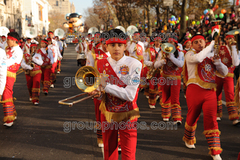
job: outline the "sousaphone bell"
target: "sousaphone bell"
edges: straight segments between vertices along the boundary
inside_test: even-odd
[[[70,107],[77,103],[81,102],[90,98],[94,97],[95,95],[88,96],[78,100],[69,103],[65,102],[76,98],[82,96],[86,95],[90,92],[94,91],[95,90],[99,87],[100,83],[100,74],[97,69],[93,68],[95,67],[87,66],[83,66],[76,72],[75,77],[75,82],[77,86],[80,90],[84,92],[84,93],[79,94],[59,101],[58,103],[61,104],[65,105],[69,105]]]
[[[161,46],[162,52],[167,53],[165,54],[163,54],[163,58],[166,58],[166,55],[167,54],[174,53],[176,50],[175,46],[173,44],[169,43],[163,43]]]

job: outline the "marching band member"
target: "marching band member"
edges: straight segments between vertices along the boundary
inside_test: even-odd
[[[234,75],[234,71],[235,67],[239,65],[239,63],[238,52],[235,44],[230,42],[234,41],[234,35],[227,35],[225,39],[228,45],[226,46],[220,46],[219,55],[222,62],[224,64],[228,67],[228,72],[227,76],[223,76],[217,72],[216,75],[217,91],[216,91],[218,103],[217,118],[217,120],[221,120],[222,114],[222,89],[224,88],[225,95],[226,99],[226,103],[230,120],[233,121],[233,125],[240,123],[238,113],[238,109],[236,105],[235,107],[234,96],[234,78],[233,80]]]
[[[54,62],[52,65],[50,79],[51,84],[50,87],[53,88],[54,88],[54,83],[56,80],[56,74],[57,62],[58,58],[60,61],[62,58],[61,54],[60,53],[58,47],[57,49],[57,45],[53,45],[53,43],[51,42],[53,42],[51,38],[47,38],[48,44],[48,49],[51,50],[52,56],[53,54]]]
[[[23,50],[23,53],[30,53],[30,52],[31,38],[27,38],[26,42],[22,50]]]
[[[43,62],[42,66],[41,64],[42,76],[42,80],[41,78],[43,85],[43,91],[45,95],[48,95],[48,91],[51,84],[50,79],[50,77],[52,65],[54,62],[53,54],[51,49],[48,49],[48,41],[46,40],[42,40],[41,43],[41,48],[36,52],[40,54],[41,54]]]
[[[55,37],[59,47],[60,55],[63,56],[62,53],[63,49],[63,45],[62,40],[61,42],[58,36]],[[59,74],[61,70],[60,67],[61,69],[61,61],[59,58],[57,61],[57,73]]]
[[[97,68],[101,75],[101,81],[100,90],[95,90],[89,94],[94,94],[98,93],[101,97],[101,90],[104,90],[105,94],[102,94],[102,99],[100,107],[101,113],[102,129],[104,148],[104,160],[118,160],[118,132],[120,133],[122,153],[121,152],[122,159],[127,160],[135,160],[136,147],[137,143],[137,130],[135,124],[139,116],[139,110],[136,103],[138,95],[138,88],[140,81],[140,77],[142,65],[139,61],[131,57],[124,55],[124,50],[126,50],[126,39],[121,36],[125,34],[121,30],[117,29],[112,29],[114,30],[109,31],[110,37],[106,42],[107,46],[107,50],[110,52],[111,56],[106,59],[102,59],[97,61]],[[113,126],[108,129],[106,126]],[[114,33],[112,36],[110,32]],[[130,83],[128,80],[125,79],[130,79]],[[121,127],[118,126],[121,124]]]
[[[183,49],[184,56],[191,48],[191,41],[189,39],[185,41],[183,45],[184,47],[184,51]]]
[[[162,71],[161,75],[165,80],[166,83],[162,84],[161,83],[162,95],[162,100],[161,104],[162,108],[162,116],[164,121],[169,121],[172,112],[172,117],[175,123],[179,124],[178,125],[182,124],[181,109],[179,99],[180,95],[181,81],[181,75],[182,67],[184,63],[184,54],[177,49],[178,43],[178,41],[172,38],[169,38],[168,42],[172,44],[175,46],[176,50],[174,53],[170,53],[169,55],[163,55],[167,53],[165,53],[159,54],[157,61],[154,63],[154,67],[157,68],[162,67]],[[163,59],[163,56],[167,57]]]
[[[6,83],[7,71],[6,59],[7,59],[5,50],[0,48],[0,101],[2,100],[2,96],[5,88]]]
[[[32,43],[30,47],[30,55],[29,53],[25,53],[21,64],[22,68],[26,70],[25,74],[27,82],[27,85],[30,97],[29,99],[34,105],[38,105],[39,104],[40,88],[40,83],[42,74],[41,67],[41,66],[43,63],[42,57],[40,53],[36,53],[38,45],[34,43]]]
[[[185,133],[183,139],[187,148],[195,148],[194,142],[196,143],[195,133],[197,125],[197,122],[201,113],[201,110],[203,110],[204,128],[204,134],[207,140],[209,147],[210,152],[208,153],[212,156],[213,160],[221,160],[220,154],[222,151],[219,138],[220,132],[218,128],[217,117],[216,118],[217,108],[216,86],[215,79],[215,74],[216,70],[223,75],[227,75],[228,71],[227,67],[222,63],[220,59],[216,59],[213,52],[215,41],[212,41],[209,46],[205,47],[205,38],[201,35],[195,35],[191,40],[192,46],[192,50],[188,51],[185,57],[185,63],[183,69],[183,75],[184,81],[187,86],[186,98],[188,109],[188,111],[185,126]],[[214,29],[212,35],[218,32]]]
[[[135,32],[133,35],[133,40],[127,43],[127,49],[126,49],[128,52],[129,56],[135,58],[141,62],[143,67],[144,67],[144,59],[143,55],[145,51],[144,44],[139,40],[141,40],[140,38],[140,34],[139,32]],[[138,86],[140,87],[140,91],[142,91],[144,88],[144,86],[142,85]],[[141,84],[145,82],[143,81],[145,80],[141,79]],[[144,77],[143,73],[141,73],[141,77]]]
[[[7,46],[7,43],[6,38],[3,34],[1,37],[0,45],[0,49],[1,48],[5,50]]]
[[[13,121],[16,119],[17,115],[17,114],[13,100],[12,93],[13,95],[13,86],[16,79],[16,73],[19,68],[23,57],[23,53],[21,49],[18,44],[18,42],[20,39],[18,33],[14,32],[10,32],[9,34],[8,32],[7,42],[8,46],[6,50],[7,59],[6,60],[7,72],[7,76],[5,89],[2,96],[2,101],[6,103],[3,104],[4,117],[3,121],[5,126],[10,127],[13,125]]]
[[[159,92],[159,84],[155,82],[155,80],[160,78],[160,71],[155,73],[156,70],[153,65],[157,58],[160,53],[161,55],[161,43],[162,39],[159,37],[155,37],[154,40],[154,46],[146,50],[146,51],[144,54],[144,64],[147,65],[143,68],[142,72],[142,76],[147,79],[148,79],[149,86],[147,85],[145,85],[144,91],[144,95],[146,95],[148,99],[149,107],[151,108],[155,108],[156,101],[159,96],[157,95],[161,94]],[[153,73],[155,75],[150,75],[153,77],[147,77],[148,73],[149,74],[150,69],[155,70]]]
[[[99,48],[99,49],[94,48],[94,52],[91,53],[93,54],[88,54],[87,61],[87,66],[91,66],[96,68],[97,61],[108,58],[110,55],[108,51],[107,52],[107,47],[106,42],[104,38],[101,38],[101,42]],[[95,112],[96,120],[97,122],[101,122],[101,114],[99,109],[100,103],[101,105],[101,100],[94,98]],[[101,126],[97,126],[97,142],[99,147],[103,147],[102,133]],[[105,31],[104,33],[101,34],[105,34]]]
[[[84,43],[80,41],[76,47],[75,46],[75,51],[78,53],[77,58],[77,65],[80,66],[78,65],[82,66],[85,66],[86,62],[85,47]],[[85,60],[85,65],[84,63]]]

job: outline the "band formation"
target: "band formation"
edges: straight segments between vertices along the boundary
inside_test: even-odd
[[[95,106],[95,113],[97,124],[97,142],[99,147],[103,148],[105,160],[118,160],[118,151],[121,151],[123,160],[134,160],[136,151],[137,139],[137,134],[136,123],[142,111],[137,106],[138,93],[143,91],[148,100],[149,108],[154,109],[159,98],[161,109],[162,118],[164,122],[173,121],[175,125],[182,125],[181,105],[179,101],[180,94],[180,90],[183,89],[187,104],[188,112],[186,117],[185,130],[182,140],[185,142],[186,147],[191,149],[195,148],[196,139],[195,134],[197,126],[197,122],[202,111],[203,111],[204,126],[204,134],[208,143],[209,153],[213,160],[221,160],[221,155],[222,150],[220,140],[220,132],[218,128],[218,121],[220,121],[222,116],[222,89],[224,89],[229,119],[235,125],[239,125],[239,78],[235,89],[234,87],[234,73],[235,67],[239,65],[240,56],[236,40],[234,35],[228,35],[224,36],[226,44],[220,43],[219,36],[219,25],[213,25],[211,34],[212,40],[207,42],[204,36],[197,33],[190,39],[184,40],[181,45],[177,36],[170,36],[164,39],[158,34],[148,37],[143,40],[139,32],[135,32],[133,35],[129,36],[119,29],[113,29],[107,32],[90,34],[85,38],[81,37],[81,40],[75,49],[77,53],[77,64],[80,68],[86,66],[90,66],[96,69],[101,76],[100,85],[93,91],[89,92],[90,95],[94,95],[93,101]],[[56,74],[60,73],[61,62],[66,45],[65,41],[53,36],[53,32],[49,31],[47,39],[41,39],[35,40],[27,37],[26,42],[15,32],[10,32],[7,37],[1,36],[0,51],[0,87],[1,103],[3,104],[4,118],[4,126],[11,127],[17,118],[17,113],[14,105],[13,88],[20,66],[25,73],[29,95],[29,100],[35,105],[39,105],[40,97],[40,86],[42,83],[42,91],[47,97],[49,88],[54,88],[54,83],[56,80]],[[102,128],[103,123],[109,123],[111,128]],[[126,127],[119,128],[120,124]]]

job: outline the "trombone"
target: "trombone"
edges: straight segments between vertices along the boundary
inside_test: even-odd
[[[76,98],[82,96],[87,95],[88,93],[93,91],[97,89],[100,84],[100,74],[97,69],[93,68],[95,67],[87,66],[83,66],[76,72],[75,77],[75,82],[77,86],[81,91],[86,92],[84,93],[83,93],[69,97],[59,101],[58,103],[64,105],[69,105],[69,107],[71,107],[75,104],[91,98],[97,95],[98,94],[88,96],[83,98],[69,103],[68,101]]]

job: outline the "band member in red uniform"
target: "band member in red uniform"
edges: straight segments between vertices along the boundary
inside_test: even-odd
[[[215,80],[216,79],[215,74],[216,70],[221,74],[225,76],[228,72],[227,68],[221,61],[221,60],[215,57],[213,52],[215,43],[215,41],[212,41],[209,46],[205,48],[205,38],[201,35],[196,35],[191,39],[192,45],[192,50],[188,51],[185,57],[185,63],[183,69],[183,75],[184,81],[187,86],[186,98],[188,109],[188,111],[185,126],[185,133],[183,139],[187,148],[195,148],[196,139],[195,134],[198,120],[202,110],[203,110],[204,134],[207,140],[209,147],[210,152],[208,153],[212,156],[213,160],[221,160],[220,154],[222,151],[220,143],[220,132],[218,128],[217,118],[216,120],[217,106],[216,88],[217,86]],[[217,31],[213,30],[212,34],[214,35]]]
[[[61,53],[60,55],[59,49],[57,44],[55,45],[54,46],[53,39],[49,38],[47,39],[48,41],[48,50],[51,50],[52,56],[53,54],[54,62],[52,65],[50,79],[51,84],[50,87],[53,88],[54,88],[54,84],[56,80],[56,75],[57,63],[58,59],[61,60],[62,58]],[[55,43],[58,43],[55,41],[54,39]],[[51,33],[50,35],[52,35]]]
[[[0,49],[1,47],[4,51],[5,50],[7,46],[6,37],[7,36],[2,35],[1,37],[0,44]]]
[[[183,49],[184,56],[191,48],[191,41],[190,40],[186,40],[183,45],[184,47],[184,51]]]
[[[23,48],[22,47],[23,53],[29,53],[30,53],[30,52],[31,38],[27,38],[26,41],[26,42]]]
[[[100,96],[102,88],[106,94],[102,94],[102,100],[100,108],[102,115],[101,117],[104,148],[104,160],[118,160],[118,132],[120,133],[122,154],[121,152],[122,159],[127,160],[135,160],[136,147],[137,143],[137,132],[136,123],[139,116],[139,109],[136,103],[138,95],[138,88],[140,81],[140,77],[142,65],[139,61],[123,54],[126,49],[126,38],[122,36],[125,35],[120,29],[114,29],[109,32],[109,38],[106,42],[107,46],[107,50],[110,52],[111,56],[106,59],[102,59],[97,62],[97,68],[102,76],[101,80],[100,91],[96,90],[89,94],[94,94],[98,93]],[[109,128],[107,126],[113,126]],[[121,127],[118,125],[121,124]]]
[[[179,99],[180,95],[181,81],[181,75],[182,67],[184,63],[184,53],[178,50],[178,41],[172,38],[169,38],[169,43],[171,43],[175,46],[176,50],[175,52],[165,56],[165,58],[162,57],[167,53],[164,53],[160,54],[154,66],[156,68],[162,67],[162,71],[161,75],[165,80],[166,83],[162,84],[161,83],[162,91],[162,100],[161,104],[162,108],[162,116],[164,121],[169,121],[169,119],[172,113],[172,115],[173,121],[179,125],[182,123],[181,110]]]
[[[16,79],[16,73],[19,68],[23,57],[23,53],[21,49],[18,44],[18,42],[20,39],[18,33],[14,32],[10,32],[9,34],[8,32],[7,42],[8,46],[6,50],[7,60],[6,58],[7,72],[7,77],[5,89],[3,93],[2,100],[2,101],[6,102],[3,105],[4,117],[3,121],[5,126],[10,127],[13,125],[13,121],[16,119],[17,115],[17,114],[14,103],[13,102],[13,98],[12,93],[13,95],[13,89],[14,83]]]
[[[159,37],[155,37],[153,41],[155,42],[154,46],[146,50],[146,51],[144,54],[144,64],[147,65],[143,68],[142,75],[145,78],[149,80],[146,82],[150,85],[148,87],[147,83],[145,87],[144,90],[144,95],[146,95],[148,99],[149,107],[151,108],[155,108],[155,106],[157,99],[159,96],[159,87],[160,87],[158,82],[156,82],[160,77],[160,70],[154,68],[154,63],[156,60],[159,54],[161,54],[161,45],[162,39]],[[155,71],[153,75],[148,75],[150,74],[149,71],[151,70],[155,70]],[[147,77],[150,76],[152,77]]]
[[[2,96],[5,88],[6,83],[7,71],[6,59],[7,59],[5,50],[1,48],[0,49],[0,101],[2,100]]]
[[[45,95],[48,95],[48,91],[51,84],[50,79],[50,77],[52,65],[54,63],[54,59],[52,53],[52,51],[51,50],[47,48],[48,44],[48,41],[46,40],[42,40],[41,43],[41,48],[36,52],[40,54],[41,54],[43,62],[42,66],[41,64],[42,76],[42,80],[41,78],[43,85],[43,91]]]
[[[29,99],[34,105],[38,105],[39,104],[40,88],[41,74],[42,76],[41,66],[43,63],[41,55],[42,54],[36,53],[37,49],[37,44],[32,43],[30,47],[30,54],[26,53],[24,55],[21,65],[24,70],[25,68],[25,77],[26,75],[27,85],[28,89],[30,98]]]
[[[97,61],[108,58],[110,55],[108,51],[107,53],[107,49],[106,40],[103,38],[101,38],[101,43],[99,43],[98,50],[96,47],[94,50],[92,53],[93,54],[88,54],[87,61],[87,66],[91,66],[96,68]],[[96,120],[97,122],[101,122],[101,113],[99,109],[100,103],[101,105],[101,100],[94,98],[95,112]],[[101,126],[96,126],[97,128],[97,142],[99,147],[103,147],[102,133]],[[104,35],[109,34],[105,32],[101,34]]]
[[[219,55],[223,64],[225,64],[228,68],[228,73],[225,77],[218,73],[216,75],[217,90],[216,92],[218,100],[218,104],[217,117],[218,120],[221,120],[222,114],[222,89],[224,88],[225,95],[226,99],[226,103],[230,120],[233,121],[233,125],[240,123],[238,113],[238,109],[236,105],[235,107],[234,96],[234,79],[233,81],[235,67],[239,65],[238,50],[237,52],[236,44],[232,43],[234,40],[234,36],[232,35],[227,35],[225,39],[226,39],[227,46],[225,45],[220,47]]]

